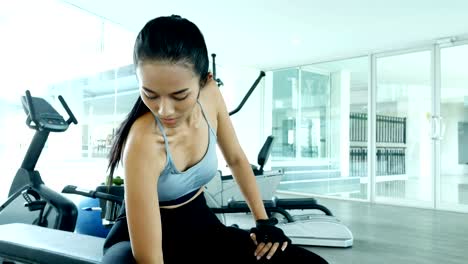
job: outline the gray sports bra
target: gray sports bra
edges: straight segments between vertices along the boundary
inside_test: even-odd
[[[216,149],[216,134],[209,122],[202,105],[198,101],[203,115],[208,125],[208,146],[204,156],[199,162],[181,173],[176,167],[169,149],[168,140],[160,120],[155,116],[157,124],[163,135],[165,143],[166,154],[167,158],[165,167],[159,177],[157,189],[160,205],[173,205],[182,203],[190,199],[202,186],[207,184],[216,174],[218,169],[218,163]],[[197,140],[196,137],[190,140]]]

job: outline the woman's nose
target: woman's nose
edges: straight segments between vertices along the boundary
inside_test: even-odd
[[[159,115],[163,117],[170,117],[174,112],[174,106],[172,102],[169,98],[161,98],[159,107],[158,112]]]

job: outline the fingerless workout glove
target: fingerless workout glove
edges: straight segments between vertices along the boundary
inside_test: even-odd
[[[284,234],[283,230],[275,226],[279,222],[275,217],[270,219],[262,220],[256,220],[256,227],[252,228],[250,232],[255,234],[257,242],[261,243],[262,242],[267,243],[269,242],[274,243],[278,242],[281,246],[284,242],[288,242],[288,244],[291,244],[291,240]]]

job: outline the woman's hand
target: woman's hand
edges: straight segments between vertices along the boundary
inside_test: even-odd
[[[250,230],[250,236],[253,241],[257,247],[254,254],[258,260],[267,254],[266,258],[269,259],[273,256],[279,247],[281,246],[281,251],[284,251],[291,241],[284,233],[281,229],[274,226],[278,222],[276,218],[265,220],[256,220],[256,226]]]

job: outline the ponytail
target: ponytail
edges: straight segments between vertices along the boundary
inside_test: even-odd
[[[107,183],[110,187],[112,185],[114,173],[116,168],[119,164],[122,158],[124,145],[125,143],[131,128],[135,121],[144,114],[150,111],[146,105],[143,102],[140,96],[139,96],[132,109],[125,119],[121,124],[117,131],[115,136],[113,142],[109,155],[108,171],[110,171],[107,181]]]

